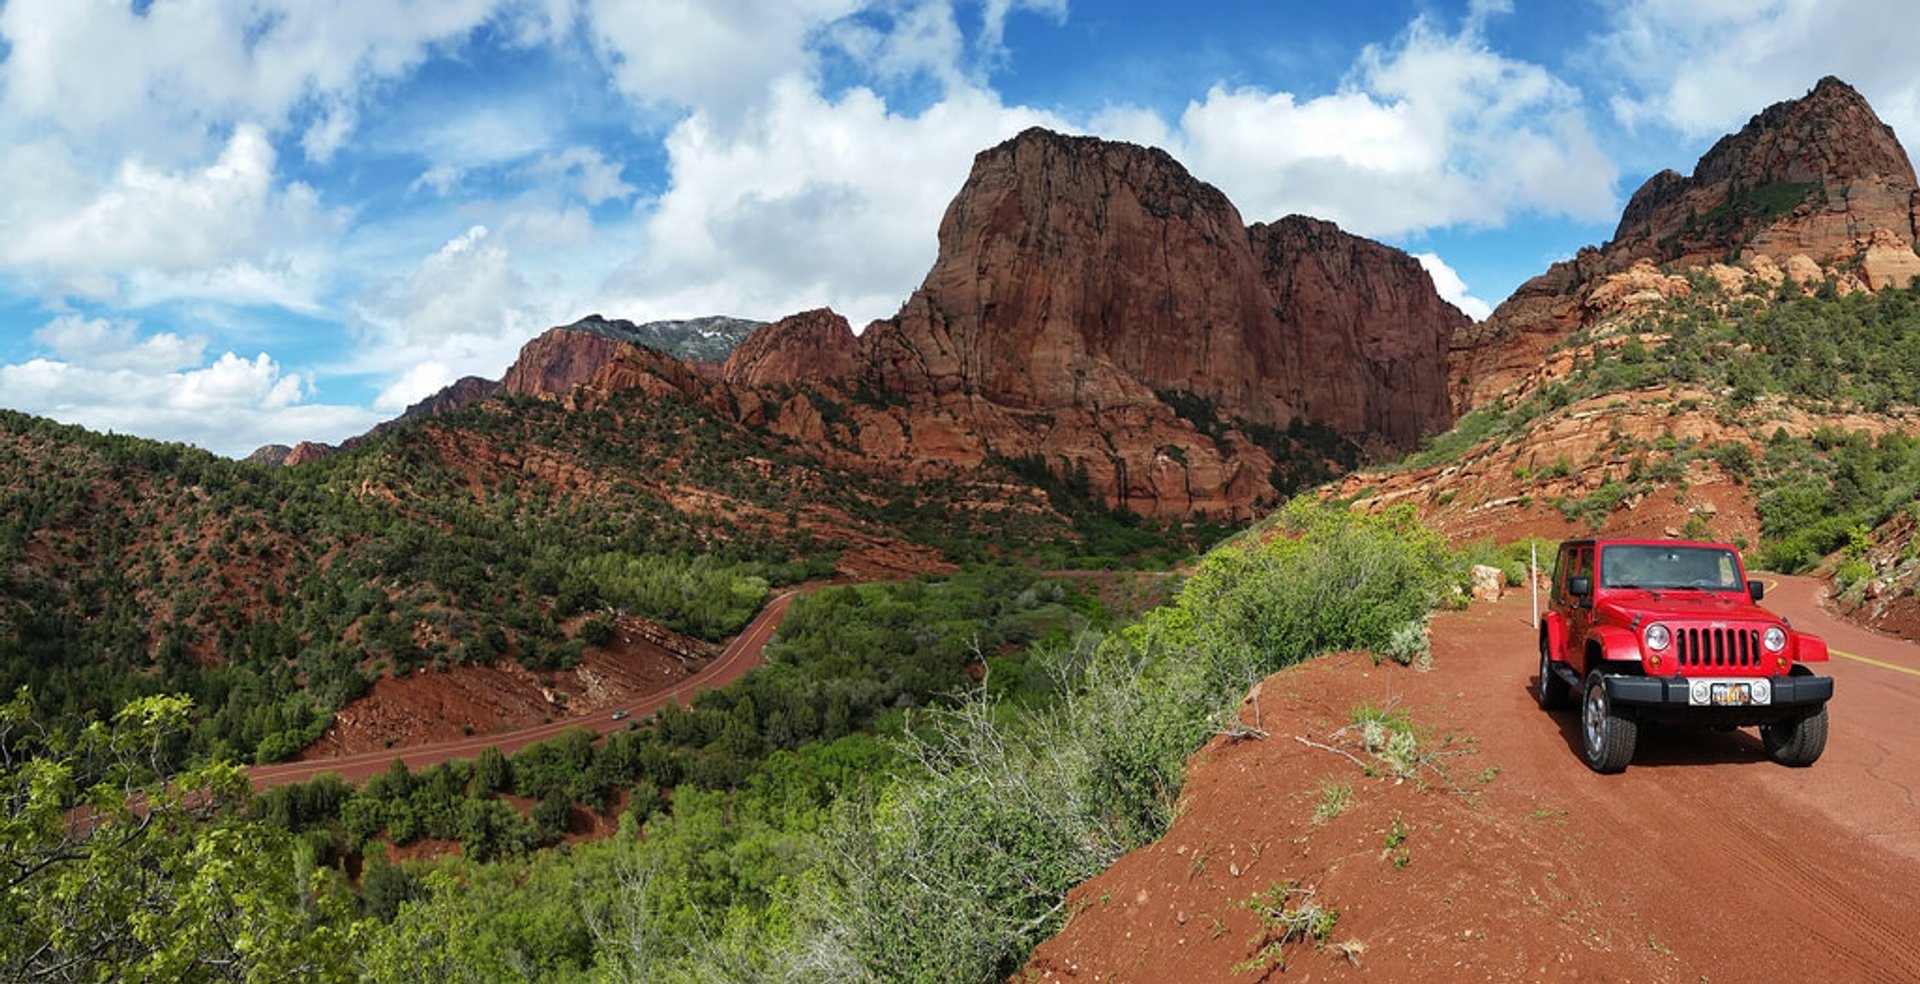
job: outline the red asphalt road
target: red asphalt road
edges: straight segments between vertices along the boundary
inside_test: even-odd
[[[1795,576],[1768,576],[1764,606],[1787,617],[1796,629],[1813,632],[1827,641],[1832,655],[1827,671],[1835,678],[1835,694],[1831,702],[1829,740],[1826,756],[1808,770],[1788,770],[1794,779],[1780,788],[1813,812],[1822,813],[1920,868],[1920,645],[1837,619],[1823,606],[1827,585],[1815,579]]]
[[[776,630],[796,592],[790,590],[775,597],[713,663],[670,689],[625,703],[515,731],[468,737],[451,741],[344,756],[254,767],[247,771],[256,789],[309,780],[320,774],[329,772],[355,784],[389,768],[396,758],[415,771],[456,758],[474,759],[488,746],[509,754],[528,745],[580,727],[603,735],[624,726],[626,722],[613,720],[612,712],[624,710],[634,719],[643,720],[670,702],[686,704],[697,691],[725,686],[763,663],[763,649]]]
[[[1610,937],[1618,946],[1670,946],[1673,973],[1648,980],[1920,982],[1920,930],[1912,918],[1920,889],[1920,646],[1845,623],[1821,607],[1825,585],[1809,578],[1771,576],[1763,605],[1829,642],[1832,660],[1821,670],[1836,679],[1825,755],[1809,768],[1786,768],[1768,761],[1756,729],[1642,727],[1634,760],[1622,775],[1594,775],[1581,763],[1579,710],[1543,713],[1531,697],[1537,652],[1525,594],[1434,619],[1435,671],[1406,683],[1413,714],[1471,730],[1480,754],[1500,768],[1492,794],[1569,868],[1564,874],[1597,893],[1594,909],[1568,913],[1568,931]],[[1531,979],[1581,979],[1542,972]]]

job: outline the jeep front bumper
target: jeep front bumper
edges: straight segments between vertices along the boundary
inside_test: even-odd
[[[1623,709],[1632,709],[1638,717],[1647,718],[1698,721],[1737,725],[1770,723],[1812,712],[1831,699],[1833,692],[1833,678],[1820,676],[1794,676],[1765,678],[1770,690],[1769,703],[1737,706],[1702,706],[1691,701],[1690,694],[1695,682],[1712,681],[1717,678],[1653,677],[1626,675],[1603,676],[1610,702]]]

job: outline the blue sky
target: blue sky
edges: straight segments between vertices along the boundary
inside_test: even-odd
[[[591,312],[640,321],[719,314],[765,319],[828,304],[859,324],[894,313],[932,263],[938,219],[977,153],[1032,124],[1161,146],[1230,196],[1249,223],[1303,211],[1422,256],[1443,292],[1477,316],[1552,261],[1610,236],[1625,196],[1660,167],[1687,171],[1712,142],[1772,102],[1801,95],[1826,73],[1851,81],[1909,144],[1920,134],[1920,80],[1910,51],[1920,20],[1913,0],[1432,0],[1416,2],[977,0],[0,0],[0,405],[104,430],[189,442],[235,456],[267,443],[344,439],[466,373],[498,377],[528,337]]]

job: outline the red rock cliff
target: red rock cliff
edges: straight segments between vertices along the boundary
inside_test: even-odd
[[[1297,217],[1248,229],[1232,203],[1160,150],[1034,129],[977,156],[971,175],[943,217],[938,257],[922,286],[894,318],[873,324],[860,339],[867,384],[936,411],[943,426],[905,428],[942,434],[948,453],[1039,455],[1060,469],[1083,470],[1109,501],[1148,513],[1243,513],[1252,502],[1271,495],[1272,458],[1242,433],[1245,426],[1284,427],[1296,419],[1327,425],[1364,445],[1408,446],[1452,422],[1445,390],[1449,337],[1468,320],[1438,297],[1426,272],[1402,252],[1343,233],[1331,224]],[[1161,400],[1179,392],[1185,413],[1206,404],[1227,428],[1211,436]],[[977,438],[955,445],[955,431]]]
[[[630,343],[558,326],[548,330],[525,345],[501,382],[501,391],[507,394],[562,398],[575,387],[587,382],[620,351],[630,347]]]
[[[924,283],[896,318],[876,325],[864,339],[886,387],[898,392],[965,393],[1017,410],[1097,409],[1141,402],[1157,391],[1185,390],[1212,400],[1223,414],[1274,426],[1302,417],[1402,445],[1448,425],[1443,354],[1450,334],[1467,320],[1437,297],[1426,274],[1406,255],[1306,219],[1248,230],[1231,202],[1160,150],[1034,129],[983,153],[940,225],[940,253]],[[1320,359],[1335,351],[1368,367],[1329,375]]]
[[[1372,435],[1397,448],[1412,447],[1422,436],[1452,423],[1443,370],[1451,337],[1471,320],[1437,295],[1425,270],[1407,253],[1343,232],[1331,223],[1294,215],[1275,223],[1254,225],[1248,233],[1278,325],[1278,368],[1293,382],[1286,399],[1307,420],[1323,422],[1344,433]]]
[[[1097,408],[1151,399],[1152,389],[1182,388],[1220,397],[1260,419],[1286,421],[1294,408],[1273,406],[1283,387],[1255,385],[1278,354],[1244,225],[1230,201],[1158,150],[1031,130],[982,154],[941,223],[939,255],[925,281],[892,323],[880,325],[870,341],[892,390],[940,394],[962,391],[1014,409]]]

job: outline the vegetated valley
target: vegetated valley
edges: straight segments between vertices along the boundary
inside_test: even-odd
[[[1740,255],[1828,191],[1824,177],[1801,188],[1718,191],[1725,206],[1657,235],[1624,221],[1614,244],[1528,287],[1465,344],[1454,335],[1455,422],[1414,447],[1295,415],[1287,426],[1209,394],[1208,366],[1176,368],[1201,382],[1183,389],[1101,354],[1088,371],[1130,404],[1033,410],[983,376],[953,393],[898,370],[934,350],[911,303],[868,350],[819,317],[769,325],[716,385],[629,352],[562,386],[504,385],[290,466],[228,461],[193,450],[0,413],[0,764],[9,813],[0,837],[0,974],[54,979],[993,980],[1145,973],[1084,963],[1133,951],[1072,936],[1173,883],[1256,870],[1269,847],[1156,844],[1180,816],[1214,816],[1184,797],[1190,769],[1299,733],[1306,754],[1357,768],[1261,774],[1250,810],[1303,802],[1300,841],[1322,825],[1359,857],[1424,878],[1425,836],[1500,809],[1501,763],[1474,757],[1474,721],[1420,722],[1395,705],[1394,690],[1444,690],[1448,664],[1464,647],[1430,640],[1432,612],[1464,608],[1471,566],[1494,566],[1518,587],[1535,540],[1591,531],[1731,539],[1757,567],[1824,573],[1860,620],[1915,633],[1920,481],[1920,283],[1879,285],[1867,245],[1836,242],[1811,273]],[[500,726],[599,711],[634,633],[696,661],[785,589],[801,588],[758,670],[596,741],[588,731],[412,771],[400,763],[356,787],[332,777],[255,791],[243,770],[342,742],[355,702],[399,679],[447,679],[502,666],[531,694]],[[1211,928],[1176,904],[1145,949],[1218,956],[1186,971],[1219,980],[1296,968],[1329,977],[1378,965],[1431,972],[1390,942],[1416,919],[1471,942],[1478,911],[1369,915],[1357,880],[1289,881],[1279,848]],[[1162,154],[1026,134],[1053,172],[1004,174],[1011,153],[984,153],[968,194],[1075,172],[1091,154],[1141,172],[1139,195],[1186,176]],[[1522,834],[1505,846],[1515,879],[1576,874],[1551,839]],[[1488,975],[1536,980],[1562,947],[1547,933],[1514,940],[1510,963],[1473,963]],[[1658,976],[1680,940],[1651,932],[1624,968]],[[1824,117],[1857,110],[1828,80],[1790,110]],[[1160,224],[1240,222],[1223,198],[1206,217],[1142,208]],[[1770,110],[1739,137],[1760,145],[1800,117]],[[1158,865],[1156,880],[1076,892],[1092,878]],[[1384,693],[1344,712],[1321,697],[1363,691],[1379,679]],[[1584,954],[1624,950],[1612,929],[1579,938]],[[1556,916],[1606,899],[1548,890]],[[361,731],[358,743],[407,742],[425,732]],[[1299,671],[1285,668],[1328,652],[1367,652]],[[1344,256],[1374,252],[1316,228]],[[1655,233],[1663,202],[1635,200]]]

